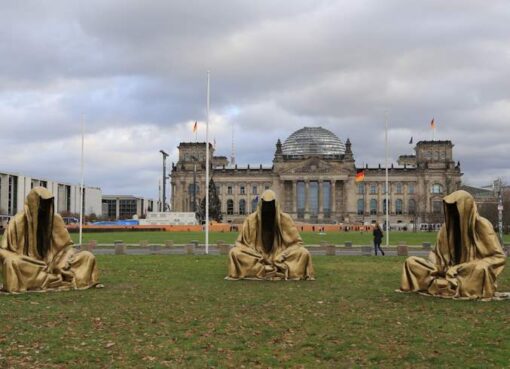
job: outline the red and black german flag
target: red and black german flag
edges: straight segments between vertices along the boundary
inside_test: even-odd
[[[365,176],[365,172],[364,169],[357,169],[357,172],[355,178],[355,182],[359,182],[364,181]]]

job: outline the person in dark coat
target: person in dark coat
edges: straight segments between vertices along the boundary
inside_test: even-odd
[[[375,254],[377,257],[378,248],[381,253],[384,257],[385,254],[381,247],[381,243],[383,238],[383,233],[378,223],[376,223],[373,232],[373,238]]]

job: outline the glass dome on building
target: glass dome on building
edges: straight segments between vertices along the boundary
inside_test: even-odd
[[[345,154],[345,145],[335,134],[328,130],[321,127],[304,127],[291,134],[285,141],[282,146],[282,154],[285,156],[297,156],[301,157],[306,156],[337,156]]]

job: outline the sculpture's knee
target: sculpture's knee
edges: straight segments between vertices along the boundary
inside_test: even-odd
[[[234,247],[230,249],[229,254],[229,258],[237,258],[237,257],[240,253],[239,249],[238,247]]]
[[[89,251],[82,251],[77,254],[79,257],[85,261],[88,261],[95,260],[95,255]]]
[[[309,250],[304,247],[300,247],[298,250],[300,257],[305,258],[310,258],[311,256]]]
[[[484,274],[488,272],[489,266],[482,262],[480,262],[475,264],[473,269],[474,273],[479,274]]]
[[[412,265],[416,264],[419,260],[420,258],[415,256],[411,256],[407,258],[404,263],[405,263],[406,266]]]
[[[0,259],[2,267],[6,270],[10,269],[14,267],[18,264],[19,256],[9,251],[5,250],[0,250]]]

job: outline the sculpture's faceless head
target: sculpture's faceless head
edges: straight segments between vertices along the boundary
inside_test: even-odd
[[[261,209],[262,233],[262,240],[264,248],[267,252],[272,251],[275,234],[275,227],[276,207],[275,200],[267,201],[262,200]]]
[[[44,199],[40,198],[38,211],[37,232],[37,248],[38,252],[41,257],[45,257],[50,247],[52,230],[53,222],[53,198]]]
[[[456,202],[450,203],[444,202],[445,220],[446,228],[449,240],[450,240],[449,244],[453,246],[451,250],[452,259],[455,264],[459,264],[461,262],[462,252],[461,222],[459,210]]]
[[[262,204],[261,208],[262,216],[263,223],[270,223],[274,224],[275,215],[276,209],[275,202],[274,200],[270,201],[266,201],[262,200]]]

